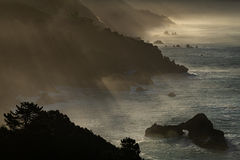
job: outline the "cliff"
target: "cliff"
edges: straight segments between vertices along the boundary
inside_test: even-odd
[[[178,65],[167,57],[163,56],[160,50],[156,47],[141,40],[124,36],[105,27],[90,10],[83,5],[80,1],[74,0],[54,0],[50,1],[42,0],[0,0],[0,51],[1,55],[0,64],[0,88],[1,86],[0,96],[4,106],[7,106],[8,102],[15,102],[16,96],[32,96],[36,95],[37,91],[48,90],[60,86],[68,86],[73,85],[79,87],[100,87],[110,89],[115,86],[119,89],[126,89],[130,86],[138,83],[142,84],[151,83],[151,76],[160,73],[184,73],[188,71],[186,67]]]

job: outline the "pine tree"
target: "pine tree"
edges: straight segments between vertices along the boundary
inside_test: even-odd
[[[36,104],[27,102],[22,102],[20,106],[16,105],[16,109],[17,108],[14,112],[12,111],[9,112],[11,113],[4,114],[5,119],[4,119],[7,125],[11,130],[22,129],[26,127],[28,125],[36,118],[37,118],[42,111],[42,108],[44,107],[40,107]]]

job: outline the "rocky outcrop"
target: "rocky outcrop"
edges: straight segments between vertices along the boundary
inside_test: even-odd
[[[186,130],[188,138],[192,140],[193,143],[201,147],[211,149],[221,150],[225,150],[228,148],[226,140],[224,136],[224,132],[214,129],[212,122],[208,119],[206,115],[202,113],[196,115],[191,119],[184,123],[182,123],[178,125],[171,125],[163,126],[155,124],[151,127],[147,129],[146,128],[145,135],[147,137],[160,137],[167,138],[172,137],[183,136]]]
[[[161,40],[157,40],[153,43],[159,45],[161,44],[164,44]]]
[[[154,137],[169,138],[183,135],[184,133],[178,126],[170,125],[165,126],[157,125],[156,122],[153,126],[147,129],[146,128],[145,135],[145,136],[150,137]]]
[[[172,92],[167,95],[170,97],[176,97],[176,94],[173,92]]]

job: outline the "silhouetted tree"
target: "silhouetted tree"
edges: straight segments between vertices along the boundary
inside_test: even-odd
[[[26,159],[34,157],[38,157],[40,159],[57,159],[73,159],[77,158],[87,160],[141,160],[141,157],[139,156],[140,150],[139,146],[135,140],[128,138],[122,139],[122,148],[118,148],[101,137],[96,135],[91,131],[85,128],[78,126],[71,122],[67,115],[63,114],[58,111],[45,111],[36,104],[32,103],[24,102],[14,111],[10,111],[10,113],[4,114],[7,127],[0,127],[0,149],[2,156],[8,156],[8,159]]]
[[[140,158],[139,155],[141,151],[140,152],[140,148],[138,142],[137,144],[135,140],[128,137],[127,137],[121,140],[121,147],[124,152],[129,156],[127,157],[136,157],[132,159],[138,159]]]
[[[1,128],[0,126],[0,136],[1,138],[7,136],[9,133],[9,131],[6,126],[2,126]]]
[[[4,114],[5,119],[4,119],[8,127],[12,130],[25,128],[28,125],[37,117],[39,116],[39,115],[42,111],[42,107],[40,107],[36,104],[27,102],[22,102],[20,106],[16,105],[16,109],[17,108],[14,112],[12,111],[9,112],[11,113]]]

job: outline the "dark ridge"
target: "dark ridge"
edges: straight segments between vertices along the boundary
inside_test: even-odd
[[[62,114],[58,111],[44,111],[43,108],[33,103],[23,102],[20,106],[16,106],[16,110],[3,115],[5,117],[6,127],[0,127],[0,144],[1,156],[10,159],[14,158],[19,159],[27,159],[31,158],[38,159],[77,159],[92,160],[96,159],[101,160],[141,160],[139,146],[134,139],[128,138],[121,140],[121,147],[119,148],[111,144],[101,137],[96,135],[91,131],[86,128],[80,127],[71,122],[67,115]]]
[[[2,0],[0,3],[0,18],[0,51],[1,55],[0,64],[0,89],[1,87],[0,96],[4,105],[1,109],[8,105],[8,102],[15,103],[17,96],[36,96],[36,91],[53,90],[57,86],[96,87],[106,88],[129,89],[130,86],[140,84],[148,84],[152,83],[151,76],[161,73],[184,73],[188,71],[186,67],[178,65],[167,57],[163,56],[160,50],[151,44],[146,43],[142,40],[124,36],[103,27],[94,14],[77,0],[55,0],[51,1],[43,0]],[[134,71],[130,75],[128,71]]]

